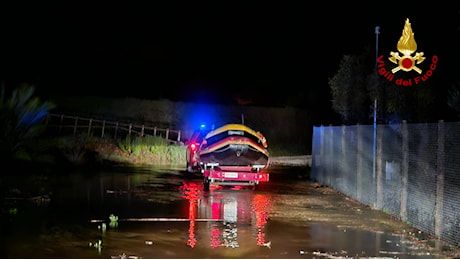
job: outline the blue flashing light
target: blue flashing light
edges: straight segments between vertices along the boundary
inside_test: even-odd
[[[191,131],[199,130],[206,131],[210,130],[211,123],[216,121],[217,118],[220,118],[220,113],[218,107],[212,105],[206,104],[197,103],[193,104],[190,104],[184,112],[185,119],[187,120],[183,123],[189,127],[190,127]]]

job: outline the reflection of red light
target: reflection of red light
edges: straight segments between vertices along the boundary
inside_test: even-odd
[[[262,230],[262,229],[259,228],[257,234],[257,245],[264,245],[265,243],[265,234]]]
[[[256,215],[256,226],[258,227],[262,227],[267,223],[268,213],[267,214],[268,206],[270,201],[269,200],[266,196],[261,194],[258,194],[253,196],[253,205],[254,211]]]
[[[195,237],[195,221],[191,220],[193,221],[190,221],[189,234],[189,236],[187,244],[188,245],[193,248],[194,248],[197,242],[197,239]]]
[[[264,226],[267,224],[268,214],[268,208],[270,203],[270,199],[268,196],[261,194],[256,194],[253,198],[253,209],[255,213],[256,219],[256,227],[258,228],[257,243],[259,245],[263,245],[265,242],[265,234],[263,231]]]
[[[200,191],[202,188],[202,186],[197,183],[191,182],[184,182],[180,189],[184,190],[184,197],[189,200],[193,199],[198,200]]]
[[[197,243],[197,239],[195,237],[195,221],[197,213],[199,194],[199,190],[200,186],[196,183],[191,182],[189,183],[182,183],[184,184],[180,188],[184,190],[185,198],[189,200],[189,210],[188,208],[190,224],[189,229],[189,237],[187,243],[190,247],[194,248]]]
[[[189,237],[188,242],[187,244],[193,248],[196,244],[197,243],[197,239],[195,237],[195,222],[197,209],[198,201],[195,199],[190,199],[189,202],[189,216],[190,222],[189,233]]]
[[[195,143],[193,143],[190,145],[190,149],[193,151],[195,151],[197,147]]]
[[[221,214],[220,203],[212,203],[211,210],[212,215],[212,219],[221,219]]]
[[[180,189],[184,193],[183,198],[188,199],[188,206],[187,211],[190,222],[188,233],[187,246],[193,248],[197,246],[198,242],[198,237],[196,236],[197,228],[202,226],[196,226],[196,220],[200,221],[203,216],[209,218],[205,221],[211,221],[212,224],[208,226],[207,232],[210,236],[208,240],[212,248],[220,247],[225,245],[225,231],[221,231],[222,225],[221,220],[228,221],[235,221],[234,226],[241,222],[249,221],[255,226],[257,233],[256,241],[257,245],[262,246],[266,244],[266,240],[265,227],[268,222],[268,214],[271,203],[271,197],[267,194],[255,194],[247,199],[242,199],[238,196],[239,192],[228,191],[236,195],[227,197],[226,193],[215,192],[212,196],[203,196],[203,187],[201,182],[184,182]]]
[[[218,228],[214,227],[211,231],[211,247],[219,247],[220,245],[220,234],[221,234]]]

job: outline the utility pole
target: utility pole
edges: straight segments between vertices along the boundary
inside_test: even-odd
[[[376,52],[375,67],[377,70],[377,66],[378,50],[378,37],[380,33],[380,26],[376,26],[375,28],[376,40]]]
[[[376,174],[376,145],[377,125],[377,98],[374,99],[373,116],[373,178],[375,178]],[[377,72],[377,68],[378,48],[378,37],[380,33],[380,27],[376,25],[375,29],[376,39],[376,49],[375,66],[376,74]]]

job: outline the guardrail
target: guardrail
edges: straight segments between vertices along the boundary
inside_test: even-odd
[[[110,137],[115,139],[133,135],[142,136],[148,135],[161,137],[172,143],[181,143],[181,130],[174,130],[167,128],[161,128],[154,126],[149,126],[130,123],[125,123],[117,121],[102,120],[98,119],[60,114],[55,114],[49,113],[45,123],[47,134],[62,135],[71,134],[75,136],[78,134],[86,134],[89,136],[93,136],[98,135],[102,138],[106,137]]]

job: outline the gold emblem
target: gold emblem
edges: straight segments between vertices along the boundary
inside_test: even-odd
[[[417,49],[417,45],[414,36],[409,19],[406,19],[405,25],[403,30],[402,35],[398,42],[397,47],[398,51],[404,55],[400,56],[398,52],[390,52],[391,56],[389,60],[399,66],[394,68],[391,70],[393,74],[394,73],[400,70],[409,71],[413,70],[421,74],[422,70],[414,65],[419,64],[425,60],[424,53],[422,52],[417,52],[413,57],[412,55]]]

